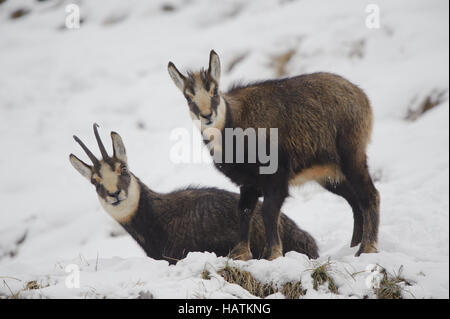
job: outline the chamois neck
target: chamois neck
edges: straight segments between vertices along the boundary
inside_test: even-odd
[[[165,225],[161,220],[164,214],[163,204],[164,196],[151,190],[144,184],[136,178],[140,189],[140,198],[138,206],[134,215],[130,219],[125,222],[120,222],[125,229],[138,243],[141,246],[148,256],[159,259],[163,258],[163,251],[167,241],[167,233],[165,229]]]
[[[231,94],[227,93],[221,95],[222,98],[224,102],[226,111],[224,118],[224,123],[223,127],[224,127],[230,124],[230,119],[236,119],[240,118],[242,109],[241,108],[241,101],[236,97]]]

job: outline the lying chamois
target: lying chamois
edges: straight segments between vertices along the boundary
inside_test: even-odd
[[[240,241],[231,254],[244,260],[252,257],[249,246],[249,227],[250,217],[260,196],[264,197],[262,208],[266,237],[266,258],[271,259],[281,256],[283,251],[278,228],[280,210],[288,192],[289,185],[299,185],[311,180],[316,181],[328,190],[346,199],[353,209],[354,225],[351,247],[361,244],[356,254],[376,252],[379,220],[379,195],[370,177],[367,165],[366,148],[371,135],[373,118],[369,100],[361,89],[338,75],[327,73],[306,74],[290,78],[263,81],[245,85],[235,85],[226,93],[218,91],[221,71],[219,56],[211,50],[208,71],[190,72],[186,76],[179,72],[173,63],[169,62],[168,71],[175,84],[182,92],[188,103],[191,117],[199,124],[204,140],[214,154],[215,166],[240,187]],[[228,150],[234,157],[236,145],[224,143],[227,130],[238,129],[242,130],[278,128],[276,147],[278,163],[274,173],[261,174],[261,168],[266,165],[260,160],[253,162],[249,160],[250,151],[246,147],[244,161],[226,161]],[[270,133],[263,137],[263,143],[270,144]],[[212,134],[212,129],[219,131],[220,135]]]
[[[185,257],[189,251],[208,251],[220,256],[227,256],[231,250],[239,241],[238,227],[239,223],[238,205],[239,199],[238,194],[214,188],[186,188],[166,194],[157,193],[151,190],[129,171],[125,148],[121,138],[117,133],[111,132],[113,156],[109,157],[100,137],[95,123],[94,132],[103,160],[98,160],[79,138],[74,136],[94,165],[88,165],[71,153],[70,162],[79,173],[85,177],[95,186],[101,206],[137,241],[149,257],[156,259],[164,259],[172,263]],[[295,223],[285,215],[281,214],[280,223],[280,230],[284,251],[295,251],[305,254],[311,258],[318,258],[318,249],[312,236],[297,227]],[[264,248],[264,229],[261,213],[261,206],[259,202],[256,206],[256,213],[251,221],[250,234],[251,251],[256,256],[262,256]]]

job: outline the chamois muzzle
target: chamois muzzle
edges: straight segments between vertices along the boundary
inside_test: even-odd
[[[201,117],[207,121],[207,122],[204,124],[209,125],[212,123],[212,117],[213,113],[212,112],[207,115],[200,114]]]

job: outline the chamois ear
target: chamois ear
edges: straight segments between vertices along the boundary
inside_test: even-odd
[[[127,163],[127,159],[126,150],[123,142],[122,139],[119,134],[115,132],[111,132],[111,136],[113,148],[114,157],[120,160],[125,163]]]
[[[92,168],[88,165],[72,154],[70,154],[70,161],[73,167],[83,176],[90,181],[92,176]]]
[[[177,87],[183,92],[186,78],[178,70],[172,62],[169,62],[168,67],[168,71],[171,78]]]
[[[217,54],[214,50],[211,50],[210,54],[209,67],[208,72],[213,79],[218,83],[219,83],[221,72],[220,60],[218,55]]]

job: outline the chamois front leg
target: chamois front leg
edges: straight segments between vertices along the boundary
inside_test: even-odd
[[[264,221],[266,237],[266,245],[264,253],[264,258],[271,260],[275,259],[279,257],[283,256],[283,250],[282,243],[280,239],[279,230],[279,222],[280,210],[286,197],[288,196],[287,185],[285,188],[281,187],[277,189],[272,189],[264,193],[264,200],[262,208],[263,221]]]
[[[235,259],[246,260],[252,259],[252,254],[250,248],[249,234],[250,228],[250,221],[254,211],[258,198],[262,194],[255,187],[246,185],[240,188],[239,213],[239,243],[232,249],[231,253],[231,257]]]

